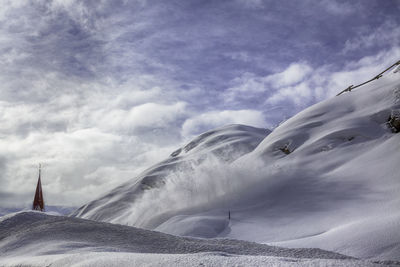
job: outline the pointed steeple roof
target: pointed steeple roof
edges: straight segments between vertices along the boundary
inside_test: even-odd
[[[41,183],[41,166],[39,163],[39,175],[36,190],[33,203],[32,210],[45,211],[45,208],[43,195]]]

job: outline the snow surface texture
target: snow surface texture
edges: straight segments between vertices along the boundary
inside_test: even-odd
[[[170,158],[154,166],[137,178],[113,190],[107,195],[80,208],[73,216],[142,227],[178,235],[200,237],[223,237],[247,240],[289,247],[316,247],[365,259],[400,260],[400,134],[393,133],[387,124],[391,112],[400,110],[400,73],[393,72],[373,82],[352,91],[316,104],[283,123],[271,133],[244,126],[230,126],[204,134],[185,147],[173,153]],[[223,151],[223,161],[215,151]],[[228,221],[228,209],[232,219]],[[231,142],[237,145],[231,149]]]
[[[174,236],[158,232],[150,231],[132,227],[61,216],[53,216],[33,211],[11,214],[0,218],[0,266],[128,266],[139,266],[143,265],[160,266],[236,266],[240,265],[255,266],[354,266],[379,266],[378,262],[373,262],[354,259],[343,255],[318,249],[292,249],[276,247],[238,240],[216,239],[195,239]],[[380,263],[388,266],[390,262]]]

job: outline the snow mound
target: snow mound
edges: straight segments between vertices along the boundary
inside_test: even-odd
[[[273,263],[278,266],[290,266],[289,262],[294,263],[298,266],[306,266],[310,264],[320,264],[344,266],[375,266],[372,262],[362,261],[343,255],[318,249],[292,249],[276,247],[244,241],[223,239],[198,239],[179,237],[157,232],[132,227],[63,216],[53,216],[38,212],[22,212],[6,216],[0,220],[0,266],[19,266],[23,265],[36,266],[50,265],[55,266],[134,266],[138,263],[156,265],[192,266],[194,261],[197,265],[203,262],[207,265],[227,266],[240,264],[247,265],[261,265]]]
[[[125,184],[113,190],[107,196],[86,205],[77,211],[74,216],[137,226],[182,236],[232,238],[290,247],[316,247],[366,259],[400,261],[400,181],[399,177],[400,155],[400,134],[392,131],[388,124],[390,115],[400,110],[400,73],[392,72],[376,81],[352,91],[319,103],[301,112],[278,127],[271,134],[242,126],[227,127],[203,134],[184,147],[176,151],[165,161],[149,169],[134,182]],[[227,160],[220,152],[214,153],[221,147],[231,156]],[[236,147],[226,146],[233,140],[237,140]],[[243,151],[240,144],[248,148]]]

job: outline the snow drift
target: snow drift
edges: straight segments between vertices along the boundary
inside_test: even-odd
[[[299,266],[319,265],[352,266],[375,266],[374,262],[362,261],[335,253],[317,249],[292,249],[276,247],[244,241],[223,239],[198,239],[178,237],[158,232],[150,231],[132,227],[61,216],[53,216],[38,212],[22,212],[0,217],[0,266],[132,266],[136,266],[144,264],[154,266],[200,266],[205,264],[209,266],[221,266],[244,265],[259,266],[263,265],[288,266],[295,264]]]
[[[279,126],[273,132],[237,125],[211,131],[200,136],[186,146],[172,153],[171,157],[151,168],[135,179],[113,190],[107,195],[80,208],[73,216],[109,222],[138,226],[178,235],[204,237],[226,237],[291,247],[316,247],[362,258],[386,260],[400,260],[400,181],[398,169],[400,165],[400,134],[393,132],[387,124],[391,113],[400,110],[400,73],[393,73],[351,92],[327,100],[310,107]],[[232,217],[228,221],[228,211]]]

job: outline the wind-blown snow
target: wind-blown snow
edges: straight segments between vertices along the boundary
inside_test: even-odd
[[[400,157],[400,134],[393,133],[386,123],[392,111],[400,110],[400,73],[393,72],[380,79],[351,92],[330,99],[308,108],[279,126],[270,134],[242,126],[216,130],[201,136],[185,147],[173,153],[167,160],[156,165],[131,182],[118,187],[102,198],[86,205],[75,212],[74,216],[147,228],[178,235],[202,237],[224,237],[247,240],[289,247],[316,247],[366,259],[400,260],[400,179],[399,175]],[[217,138],[209,145],[204,145],[216,136],[227,134],[229,138]],[[233,150],[229,144],[232,140],[238,140]],[[228,221],[228,210],[233,218]]]
[[[243,241],[222,239],[196,239],[179,237],[132,227],[61,216],[52,216],[37,212],[22,212],[0,217],[0,266],[128,266],[148,265],[155,266],[226,266],[239,265],[258,266],[262,265],[287,266],[308,266],[312,265],[341,266],[376,266],[371,262],[358,260],[339,254],[318,249],[292,249],[276,247]]]
[[[101,198],[91,202],[77,210],[73,215],[84,218],[151,228],[149,225],[156,226],[167,217],[179,213],[181,209],[186,208],[188,203],[199,206],[203,209],[205,204],[212,208],[211,201],[224,192],[227,185],[227,180],[213,177],[215,171],[218,171],[220,176],[225,176],[228,164],[236,159],[253,150],[270,131],[266,129],[262,129],[241,125],[230,125],[204,133],[183,147],[173,152],[169,158],[145,171],[135,179],[120,186]],[[199,178],[195,175],[187,176],[194,171],[203,177]],[[155,207],[153,202],[155,198],[160,199]],[[211,175],[208,173],[211,166],[213,167]],[[174,193],[173,199],[169,194]]]

